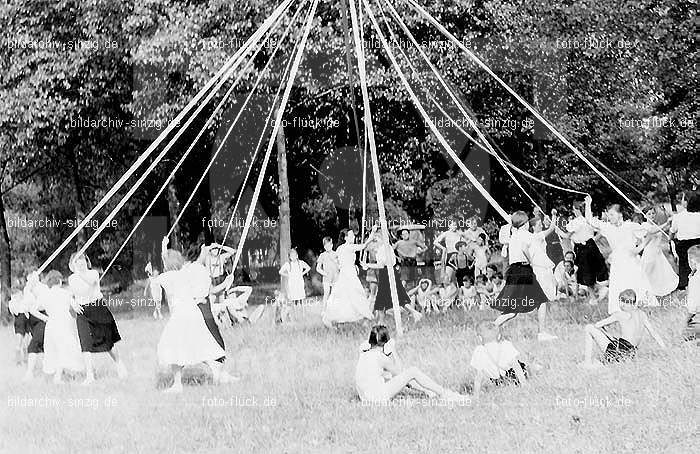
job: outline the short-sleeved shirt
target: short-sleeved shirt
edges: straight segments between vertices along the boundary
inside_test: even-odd
[[[421,242],[412,239],[406,240],[400,239],[402,240],[397,241],[394,247],[400,257],[405,258],[416,258],[418,251],[423,245]]]
[[[439,235],[439,240],[444,240],[446,251],[448,254],[456,252],[456,246],[457,242],[463,240],[463,233],[459,231],[446,231]]]
[[[323,276],[323,280],[329,282],[334,282],[338,275],[339,271],[339,267],[337,254],[333,251],[325,251],[320,254],[317,260],[317,266],[320,265],[326,274],[326,276]]]
[[[509,264],[520,263],[530,263],[526,253],[530,254],[530,249],[533,239],[533,235],[527,229],[525,226],[513,231],[509,241]]]
[[[97,283],[92,286],[85,282],[82,278],[75,274],[71,275],[68,280],[69,286],[71,291],[74,295],[77,302],[82,305],[101,300],[103,295],[100,289],[99,280],[99,273],[95,270],[88,270],[87,275]]]
[[[508,369],[512,368],[519,354],[517,350],[510,341],[505,340],[500,342],[492,342],[482,345],[477,346],[474,351],[471,360],[470,365],[477,370],[482,372],[490,378],[497,379],[504,375]]]
[[[580,244],[584,244],[590,239],[594,238],[594,231],[593,227],[589,224],[585,218],[581,217],[578,217],[571,220],[566,226],[566,231],[572,234],[570,238],[574,243]]]
[[[692,212],[684,211],[673,216],[672,220],[671,231],[675,233],[678,240],[688,240],[700,238],[700,212]]]

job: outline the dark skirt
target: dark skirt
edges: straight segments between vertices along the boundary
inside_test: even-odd
[[[44,340],[45,322],[30,314],[28,318],[28,326],[32,337],[30,342],[27,348],[27,353],[44,353]],[[41,311],[42,314],[46,315],[47,312]]]
[[[14,330],[15,334],[25,335],[27,334],[31,334],[31,328],[29,322],[29,318],[24,312],[14,316]]]
[[[536,310],[541,304],[546,303],[548,299],[535,277],[532,267],[528,264],[516,263],[509,266],[505,275],[505,285],[495,300],[491,303],[491,307],[505,314],[514,313],[526,313]]]
[[[82,306],[83,313],[76,316],[78,334],[82,351],[94,353],[109,352],[113,347],[121,338],[113,315],[103,299]]]
[[[685,240],[675,240],[676,252],[678,256],[679,272],[679,280],[678,289],[683,290],[687,287],[690,273],[691,271],[688,258],[688,250],[693,246],[700,245],[700,238],[695,239]]]
[[[520,385],[520,383],[514,368],[509,368],[505,374],[497,379],[490,378],[492,383],[496,386]],[[526,364],[521,361],[518,361],[525,377],[525,378],[529,378],[529,373]]]
[[[393,308],[388,271],[386,268],[377,269],[378,288],[374,306],[374,310],[383,311]],[[400,306],[404,306],[410,303],[410,298],[402,284],[398,273],[394,270],[397,288],[397,292]]]
[[[224,341],[212,311],[210,302],[207,301],[206,303],[199,303],[198,306],[201,312],[206,325],[212,336],[221,348],[225,351],[225,346]],[[221,357],[215,361],[222,362],[225,360],[225,356]]]
[[[579,284],[591,287],[597,282],[607,281],[609,276],[607,264],[597,245],[593,239],[589,239],[585,244],[580,244],[576,243],[574,247],[575,259],[575,263],[578,268],[577,273],[577,281]]]
[[[455,275],[457,281],[458,287],[464,287],[465,278],[472,278],[472,283],[474,278],[475,268],[473,267],[469,267],[465,268],[457,268]]]
[[[217,286],[223,283],[226,279],[226,275],[225,274],[220,276],[214,277],[211,278],[212,284],[212,286]]]

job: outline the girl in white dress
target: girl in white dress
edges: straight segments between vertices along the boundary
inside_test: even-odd
[[[669,260],[670,252],[670,242],[664,231],[668,234],[670,221],[668,216],[663,208],[658,206],[647,212],[647,218],[653,222],[646,222],[642,224],[646,243],[641,259],[642,268],[649,283],[651,293],[659,298],[670,294],[678,287],[679,277]]]
[[[211,283],[207,270],[199,263],[186,263],[182,255],[177,250],[167,249],[167,243],[164,238],[163,266],[164,272],[151,280],[165,291],[170,309],[170,316],[162,333],[157,348],[157,356],[160,364],[170,366],[174,374],[174,383],[166,392],[183,392],[182,371],[183,367],[205,362],[211,367],[215,382],[219,381],[220,364],[215,361],[226,356],[224,351],[206,326],[202,313],[197,305],[200,295],[209,293]]]
[[[370,333],[369,342],[363,346],[356,366],[355,381],[357,391],[362,402],[379,404],[387,402],[407,387],[424,392],[430,397],[439,397],[451,401],[458,401],[466,398],[441,386],[416,367],[404,369],[401,361],[394,347],[394,341],[390,340],[389,331],[386,326],[379,325],[373,327]],[[384,377],[387,373],[393,377],[387,381]]]
[[[354,322],[364,319],[372,320],[373,316],[369,301],[364,288],[359,279],[355,265],[356,253],[366,248],[372,240],[377,229],[375,225],[367,241],[362,244],[355,244],[355,233],[351,230],[342,229],[339,239],[340,246],[336,249],[339,262],[339,273],[336,283],[331,292],[326,310],[322,319],[323,323],[328,327],[332,327],[334,323]]]
[[[28,279],[28,287],[37,299],[37,305],[35,309],[44,309],[47,315],[43,316],[45,320],[43,369],[44,373],[53,375],[53,383],[63,383],[63,371],[80,371],[84,369],[84,364],[81,351],[76,322],[70,312],[71,307],[75,309],[77,305],[73,302],[72,293],[61,287],[62,281],[62,275],[56,270],[48,272],[44,283],[39,282],[39,277],[37,273],[32,273]],[[37,316],[43,314],[37,312]]]
[[[306,297],[304,277],[310,270],[309,264],[299,259],[296,249],[292,248],[289,253],[289,262],[286,262],[280,269],[279,274],[287,279],[286,286],[286,294],[287,300],[297,304],[301,303]]]
[[[556,281],[554,275],[554,269],[555,265],[547,254],[547,243],[546,238],[555,230],[558,220],[556,210],[552,210],[552,218],[549,227],[545,231],[543,228],[543,223],[540,217],[533,218],[530,222],[533,234],[533,240],[530,246],[530,255],[531,253],[533,271],[537,280],[549,301],[553,301],[556,297]]]
[[[608,313],[611,314],[620,310],[619,299],[620,293],[627,289],[634,289],[639,301],[649,302],[649,285],[641,265],[639,254],[645,246],[640,240],[643,234],[641,225],[624,220],[619,204],[609,205],[607,212],[608,222],[604,222],[592,217],[592,198],[587,196],[585,202],[586,219],[591,226],[605,236],[612,250],[609,257],[610,269],[608,300]]]

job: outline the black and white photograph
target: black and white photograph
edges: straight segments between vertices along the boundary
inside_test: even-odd
[[[696,451],[699,442],[700,310],[700,119],[696,0],[3,0],[0,11],[0,454],[28,453],[592,453],[676,453]]]

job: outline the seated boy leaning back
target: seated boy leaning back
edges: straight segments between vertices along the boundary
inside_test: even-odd
[[[603,361],[608,362],[617,362],[633,358],[642,339],[645,329],[651,335],[662,348],[666,348],[665,344],[648,319],[647,315],[637,307],[635,290],[627,289],[620,293],[619,297],[621,310],[594,324],[585,325],[585,357],[581,366],[587,368],[593,368],[601,366],[601,362],[592,360],[593,346],[594,342],[603,354]],[[620,330],[620,337],[616,338],[607,333],[605,327],[619,322]]]

